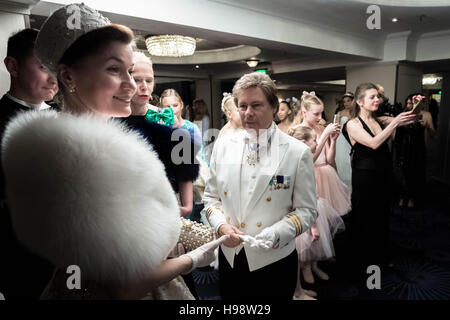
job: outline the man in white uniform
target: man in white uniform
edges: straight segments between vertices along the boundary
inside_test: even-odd
[[[317,219],[316,198],[316,185],[311,151],[306,145],[280,131],[272,120],[278,108],[278,100],[274,83],[266,74],[252,73],[243,76],[236,83],[233,89],[233,94],[245,131],[218,139],[211,156],[210,173],[203,199],[205,205],[207,219],[219,235],[230,234],[230,238],[220,247],[219,258],[220,290],[223,299],[292,299],[296,285],[298,261],[294,238],[306,231]]]

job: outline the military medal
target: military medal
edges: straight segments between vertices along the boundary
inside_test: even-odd
[[[290,187],[290,179],[291,177],[289,176],[284,177],[286,178],[285,180],[286,182],[284,188],[285,189],[289,189]]]

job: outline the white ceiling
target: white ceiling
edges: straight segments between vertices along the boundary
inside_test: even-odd
[[[345,66],[354,63],[382,60],[385,52],[385,40],[400,32],[410,31],[415,37],[450,29],[450,1],[404,1],[322,0],[168,0],[163,1],[149,0],[144,1],[128,0],[126,7],[115,1],[85,0],[86,4],[100,10],[114,22],[127,25],[143,34],[152,34],[177,33],[228,45],[249,45],[259,47],[262,51],[258,59],[271,62],[275,78],[289,87],[289,79],[304,81],[312,80],[316,81],[337,80],[345,73]],[[192,74],[192,78],[199,77],[218,76],[223,79],[237,78],[243,72],[250,71],[243,60],[229,63],[203,64],[198,70],[192,65],[171,66],[165,65],[156,66],[157,76],[159,71],[165,76],[185,78]],[[366,21],[369,15],[366,11],[368,6],[374,3],[380,5],[381,15],[381,30],[369,30],[366,26]],[[30,12],[44,16],[60,5],[72,1],[66,0],[40,1]],[[423,62],[424,68],[435,68],[437,64]],[[450,52],[446,52],[438,59],[450,59]],[[400,19],[396,24],[391,21],[393,17]]]
[[[422,32],[429,32],[450,29],[450,1],[387,1],[371,0],[365,1],[347,0],[232,0],[212,0],[262,12],[266,14],[297,21],[305,21],[312,24],[326,25],[334,29],[338,29],[366,36],[384,37],[391,33],[406,31],[410,30]],[[371,15],[366,12],[369,5],[380,3],[381,21],[381,30],[369,30],[366,26],[366,20]],[[394,17],[399,19],[397,23],[391,22]]]

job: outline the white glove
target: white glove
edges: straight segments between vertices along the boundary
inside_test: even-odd
[[[258,247],[261,248],[268,250],[268,249],[277,248],[279,244],[280,237],[277,231],[269,227],[264,229],[258,234],[255,236],[255,240],[258,241]]]
[[[187,256],[191,258],[193,262],[191,270],[186,273],[190,273],[194,269],[200,267],[208,266],[215,260],[216,256],[214,251],[218,247],[229,238],[229,235],[225,235],[220,237],[220,238],[205,244],[196,249],[185,254]]]
[[[266,240],[257,240],[256,238],[249,235],[238,235],[239,237],[243,242],[243,244],[249,245],[252,248],[259,248],[268,249],[269,243],[266,243]]]

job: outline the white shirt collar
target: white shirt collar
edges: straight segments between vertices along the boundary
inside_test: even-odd
[[[243,136],[245,143],[257,143],[260,145],[265,146],[270,145],[272,137],[277,127],[274,121],[268,129],[264,130],[260,130],[259,135],[260,136],[256,137],[256,132],[252,130],[248,131],[244,130],[245,132]]]
[[[50,108],[51,106],[43,102],[40,104],[34,104],[26,102],[17,98],[13,96],[9,93],[6,93],[6,96],[13,101],[21,105],[34,110],[38,110],[38,111]]]

